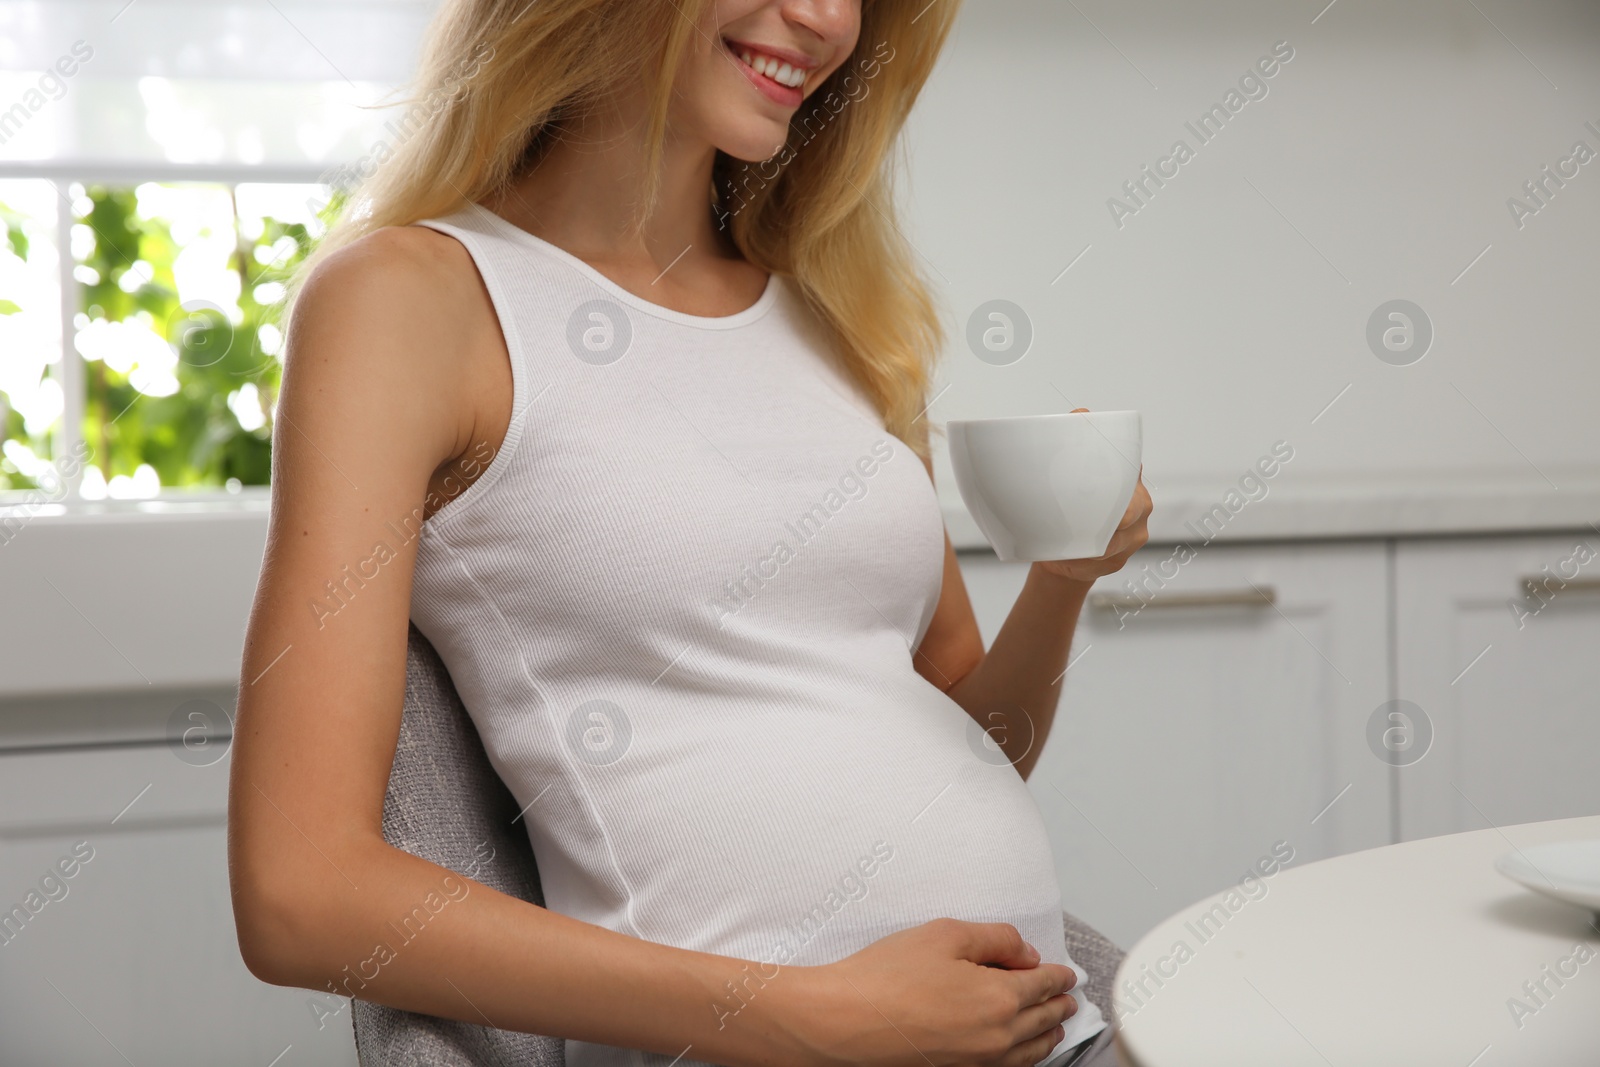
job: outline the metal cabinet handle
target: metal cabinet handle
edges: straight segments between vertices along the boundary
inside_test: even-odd
[[[1525,575],[1519,580],[1526,596],[1538,596],[1541,591],[1549,593],[1584,592],[1600,592],[1600,577],[1575,578],[1550,588],[1545,583],[1554,577],[1556,582],[1562,581],[1558,576],[1544,575]]]
[[[1146,608],[1191,608],[1228,606],[1255,607],[1274,606],[1278,600],[1275,586],[1267,585],[1238,590],[1155,595],[1146,601],[1135,596],[1104,594],[1090,594],[1088,604],[1091,609],[1104,611],[1123,610],[1138,610]]]

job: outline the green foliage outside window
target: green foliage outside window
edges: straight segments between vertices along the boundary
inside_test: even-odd
[[[221,486],[232,478],[245,485],[266,485],[270,469],[271,414],[281,372],[274,345],[263,346],[262,329],[273,324],[277,303],[262,303],[260,288],[285,278],[310,251],[312,239],[305,226],[269,218],[254,241],[238,236],[228,266],[239,275],[238,323],[222,308],[193,301],[181,306],[172,266],[179,250],[165,221],[140,217],[133,190],[92,187],[86,194],[92,206],[85,220],[95,234],[94,249],[83,261],[99,278],[81,288],[81,308],[90,320],[125,321],[141,312],[176,351],[178,391],[167,396],[140,396],[128,377],[95,360],[88,364],[83,434],[106,477],[133,473],[141,462],[154,467],[164,486]],[[229,406],[228,398],[248,383],[254,383],[266,422],[248,429]],[[284,237],[293,242],[292,250],[280,251]],[[137,284],[124,283],[131,270]]]
[[[281,336],[275,323],[282,309],[283,284],[313,248],[314,234],[302,223],[264,217],[241,219],[236,188],[194,187],[208,196],[226,195],[232,208],[230,232],[220,239],[213,226],[199,231],[207,239],[232,241],[225,269],[237,275],[236,298],[216,301],[181,300],[176,267],[185,247],[174,238],[172,220],[141,212],[139,189],[91,185],[74,201],[74,218],[89,230],[75,236],[78,346],[88,356],[98,356],[82,339],[94,335],[120,357],[83,359],[84,410],[81,431],[88,458],[105,482],[152,468],[163,488],[265,485],[269,480],[272,415],[279,385]],[[11,251],[25,261],[29,251],[24,233],[0,208]],[[28,441],[20,416],[0,399],[5,418],[0,437]],[[153,344],[157,363],[168,361],[153,386],[147,357],[130,366],[126,352],[150,353]],[[13,470],[0,471],[0,488],[31,488],[32,480]],[[318,214],[324,225],[340,208],[338,197]],[[0,303],[0,314],[17,310]]]
[[[27,262],[30,251],[30,240],[24,228],[25,216],[5,203],[0,201],[0,227],[4,233],[3,247],[18,259]],[[27,432],[24,416],[10,403],[4,390],[0,388],[0,441],[14,440],[41,447],[46,443],[35,439]],[[32,480],[21,476],[0,454],[0,490],[12,488],[33,488]],[[18,294],[0,291],[0,315],[8,316],[20,313],[24,309],[13,297]],[[0,353],[0,359],[4,359],[7,353]]]

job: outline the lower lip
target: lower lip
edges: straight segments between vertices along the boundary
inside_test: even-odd
[[[759,73],[730,51],[736,64],[750,82],[769,99],[782,106],[796,109],[803,101],[803,94],[800,87],[791,87],[782,85]]]

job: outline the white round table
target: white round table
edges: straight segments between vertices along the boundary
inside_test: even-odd
[[[1118,1052],[1125,1067],[1592,1067],[1600,1065],[1600,925],[1585,910],[1532,893],[1496,872],[1492,862],[1507,851],[1550,842],[1600,837],[1599,816],[1484,830],[1393,845],[1279,871],[1229,898],[1227,892],[1193,905],[1157,926],[1131,949],[1116,978],[1114,1009],[1121,1023]]]

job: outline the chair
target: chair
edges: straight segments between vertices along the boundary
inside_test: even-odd
[[[523,828],[512,822],[519,808],[493,769],[442,661],[427,639],[412,626],[409,631],[403,716],[384,805],[383,832],[389,844],[460,873],[478,861],[477,880],[501,892],[544,906],[535,858]],[[351,1007],[358,1057],[363,1067],[564,1067],[564,1041],[415,1013],[356,999]],[[1067,915],[1063,916],[1069,953],[1090,974],[1083,993],[1109,1013],[1111,982],[1124,953],[1089,926]],[[493,849],[491,861],[481,862],[480,842]]]

